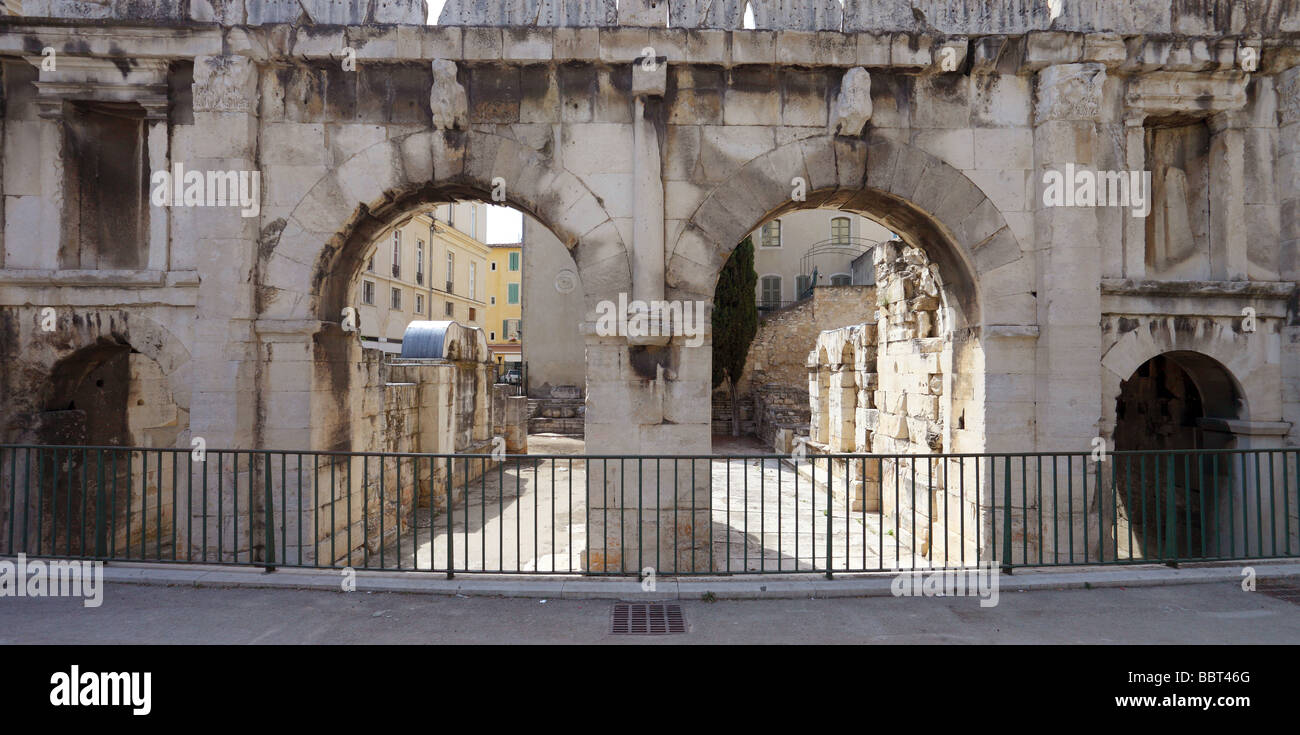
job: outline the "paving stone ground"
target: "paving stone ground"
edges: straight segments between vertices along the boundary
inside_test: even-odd
[[[827,569],[827,526],[830,519],[831,570],[887,569],[929,565],[903,544],[897,544],[892,519],[873,513],[851,512],[819,483],[815,491],[790,462],[755,456],[770,453],[752,440],[717,437],[713,452],[722,456],[712,462],[712,534],[713,568],[718,571],[818,571]],[[419,510],[415,533],[404,538],[402,554],[390,543],[385,566],[396,567],[399,557],[405,567],[444,569],[450,555],[456,568],[479,571],[580,572],[588,540],[587,464],[576,456],[572,459],[560,458],[513,461],[492,469],[470,485],[448,514],[431,515],[427,508]],[[533,455],[581,455],[584,443],[579,439],[533,434],[528,448]],[[630,569],[655,565],[655,559],[629,560]],[[451,543],[448,549],[447,518],[451,517]]]

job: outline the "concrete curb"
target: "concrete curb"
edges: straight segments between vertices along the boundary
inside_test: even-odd
[[[356,591],[547,599],[698,600],[707,597],[718,600],[871,597],[892,595],[893,573],[840,575],[831,581],[814,575],[778,575],[657,579],[654,591],[643,590],[640,582],[632,580],[569,576],[461,574],[450,580],[442,573],[356,571]],[[1257,579],[1300,578],[1300,561],[1281,560],[1231,564],[1215,563],[1173,568],[1157,565],[1019,570],[1011,575],[999,574],[1000,592],[1118,587],[1145,587],[1242,581],[1242,569],[1254,567]],[[132,563],[112,563],[104,567],[104,581],[113,583],[170,586],[272,588],[342,591],[342,573],[332,570],[285,570],[269,573],[253,568]]]

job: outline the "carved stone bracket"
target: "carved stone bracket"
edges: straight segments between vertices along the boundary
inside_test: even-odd
[[[195,112],[226,112],[257,113],[257,72],[255,63],[246,57],[234,56],[205,56],[194,59],[193,105]]]
[[[434,128],[440,130],[462,130],[468,128],[468,105],[466,89],[457,79],[457,62],[445,59],[434,59],[431,63],[433,78],[430,94],[430,105],[432,112],[432,123]]]
[[[1104,83],[1106,78],[1105,66],[1099,63],[1071,63],[1047,67],[1038,73],[1035,106],[1035,125],[1051,120],[1086,120],[1099,118]]]
[[[836,98],[833,115],[828,126],[831,134],[836,135],[855,137],[860,135],[873,113],[873,106],[871,96],[871,81],[869,72],[864,67],[855,67],[846,72],[841,82],[841,88]]]

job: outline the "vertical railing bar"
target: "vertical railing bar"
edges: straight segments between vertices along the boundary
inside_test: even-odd
[[[82,448],[82,528],[81,553],[82,557],[86,557],[86,518],[87,504],[91,500],[87,497],[90,493],[90,488],[87,488],[86,469],[86,465],[90,456],[86,448]]]
[[[1197,461],[1198,477],[1197,486],[1197,492],[1199,501],[1200,521],[1200,557],[1203,558],[1207,556],[1206,540],[1207,532],[1206,505],[1207,507],[1206,488],[1204,473],[1204,453],[1197,453]]]
[[[1192,558],[1192,540],[1191,503],[1190,454],[1184,454],[1182,457],[1183,461],[1184,479],[1184,518],[1186,531],[1184,540],[1185,558]]]
[[[1271,449],[1268,453],[1268,465],[1270,472],[1270,525],[1271,555],[1277,557],[1276,518],[1276,506],[1275,487],[1276,481],[1274,457],[1276,453]]]
[[[555,517],[556,500],[555,496],[556,488],[555,478],[556,464],[556,460],[549,460],[551,468],[551,491],[550,495],[551,499],[550,505],[551,515],[551,545],[552,571],[554,571],[554,560],[556,556],[555,533]],[[537,563],[540,565],[540,559]]]
[[[402,558],[402,550],[403,518],[401,501],[403,489],[401,475],[402,456],[395,453],[395,482],[394,486],[395,494],[395,552],[398,570],[403,569]],[[386,564],[381,560],[381,567],[386,568]]]
[[[338,556],[336,551],[337,525],[336,509],[338,500],[336,478],[337,457],[332,456],[329,458],[330,476],[330,555],[329,564],[332,568],[337,565]]]
[[[944,541],[944,568],[950,568],[950,542],[951,538],[950,527],[951,518],[949,507],[949,464],[946,456],[941,455],[939,460],[942,464],[943,470],[944,521],[943,525]],[[865,480],[864,482],[864,494],[865,492]]]
[[[962,568],[966,568],[965,541],[965,528],[964,524],[965,516],[964,487],[964,457],[959,457],[959,525],[961,541],[960,556]],[[978,504],[977,502],[976,515],[976,526],[977,540],[976,547],[978,556]]]
[[[567,462],[567,500],[568,514],[567,533],[568,537],[566,549],[566,571],[573,573],[574,569],[573,548],[573,533],[574,517],[572,504],[573,496],[573,459],[569,458]]]
[[[654,518],[655,532],[654,536],[655,542],[655,570],[662,569],[661,556],[661,540],[664,535],[660,527],[660,523],[662,516],[662,507],[661,490],[662,486],[661,475],[661,459],[657,456],[654,460],[655,464],[655,488],[656,502]]]
[[[1073,505],[1073,475],[1072,456],[1066,454],[1067,468],[1067,537],[1069,553],[1067,563],[1073,564],[1075,560],[1074,554],[1075,554],[1073,527],[1074,514]]]
[[[187,501],[186,514],[187,526],[186,539],[187,551],[186,556],[187,562],[193,562],[193,493],[194,465],[192,453],[187,468]]]
[[[534,475],[534,481],[533,486],[534,490],[533,527],[533,562],[535,570],[539,563],[539,525],[539,502],[541,494],[540,489],[539,471],[541,459],[534,459],[533,465]]]
[[[264,453],[264,467],[263,471],[264,479],[264,554],[265,570],[274,572],[276,558],[275,549],[274,526],[273,479],[273,466],[272,455],[269,451]],[[253,506],[250,500],[250,513]],[[252,528],[250,521],[250,534]]]
[[[504,487],[504,470],[507,458],[498,464],[498,521],[497,525],[498,531],[498,571],[504,572],[504,540],[505,522]]]
[[[1283,450],[1282,457],[1283,491],[1284,507],[1284,526],[1283,533],[1286,544],[1285,556],[1291,556],[1290,515],[1290,491],[1287,466],[1287,461],[1288,453]]]
[[[827,504],[824,513],[826,520],[826,567],[825,574],[827,579],[833,579],[833,523],[835,515],[833,508],[833,460],[828,454],[827,459]]]
[[[1028,530],[1029,525],[1028,504],[1027,467],[1027,456],[1020,456],[1022,469],[1021,477],[1022,489],[1022,563],[1026,565],[1030,563],[1027,540],[1029,535]]]
[[[1044,553],[1045,537],[1043,531],[1043,496],[1042,455],[1036,456],[1036,468],[1037,476],[1036,480],[1037,496],[1038,549],[1038,561],[1040,565],[1044,563]]]
[[[910,546],[909,551],[911,564],[909,569],[917,569],[916,510],[917,503],[916,498],[916,487],[915,454],[909,460],[910,485],[911,525],[911,529]]]
[[[446,544],[447,564],[446,574],[448,579],[454,578],[454,528],[453,524],[454,516],[454,458],[450,455],[446,455],[446,470],[447,526],[447,540]]]
[[[362,496],[363,500],[362,519],[363,553],[363,567],[369,569],[372,556],[369,532],[372,518],[369,511],[369,498],[371,486],[369,481],[368,468],[368,462],[369,456],[363,454]],[[379,502],[380,507],[379,514],[380,553],[381,569],[384,561],[383,541],[385,533],[383,503],[383,454],[378,457],[380,465],[379,471],[381,496]]]
[[[218,468],[217,477],[218,481],[217,494],[217,517],[216,521],[217,541],[217,563],[221,563],[224,555],[223,534],[224,501],[223,492],[224,473],[223,469],[224,457],[218,450],[217,455]],[[129,542],[130,519],[130,494],[128,489],[127,501],[128,537]],[[128,481],[129,479],[130,453],[127,457],[128,463]],[[128,557],[129,555],[129,543],[128,544]]]
[[[1011,506],[1012,498],[1011,475],[1011,458],[1009,454],[1003,457],[1004,463],[1003,526],[1003,556],[1002,565],[1004,569],[1011,569],[1013,565],[1012,550],[1012,519]],[[997,455],[992,458],[992,466],[995,471]]]
[[[354,545],[353,540],[353,520],[352,515],[353,497],[352,499],[354,485],[353,480],[353,474],[354,456],[348,456],[347,468],[346,511],[346,517],[347,567],[354,567],[353,560]],[[363,503],[367,502],[364,484],[365,469],[363,466]]]
[[[29,534],[30,525],[32,472],[31,461],[32,450],[29,446],[24,453],[24,493],[23,516],[23,541],[22,547],[25,552],[30,549]],[[39,481],[40,463],[40,457],[39,450],[37,450],[37,483],[38,501],[37,514],[39,523],[40,511],[40,485]],[[36,542],[39,547],[39,534]]]
[[[678,458],[673,457],[674,500],[673,511],[674,515],[673,522],[673,572],[680,573],[678,556],[679,542],[678,536],[679,516],[679,484],[678,480],[679,474]]]
[[[280,452],[278,455],[281,461],[281,510],[280,514],[281,522],[281,552],[278,558],[287,563],[288,559],[287,548],[287,517],[289,509],[287,503],[287,453]]]
[[[44,470],[44,459],[41,451],[38,447],[37,452],[36,485],[37,495],[36,513],[37,517],[36,532],[36,554],[40,555],[44,547],[43,540],[43,525],[45,501],[44,496],[44,484],[43,480]],[[129,542],[129,527],[128,529],[128,544]],[[128,492],[128,502],[130,496]]]
[[[321,508],[319,501],[319,464],[320,454],[312,453],[313,501],[312,509],[313,523],[313,566],[321,567],[319,555],[321,554],[319,531]]]
[[[1087,565],[1088,561],[1089,536],[1088,533],[1088,515],[1090,506],[1088,498],[1088,489],[1087,456],[1080,455],[1081,467],[1081,478],[1082,486],[1081,513],[1083,520],[1083,563]]]
[[[487,535],[487,517],[486,510],[487,496],[486,479],[489,469],[487,465],[488,459],[483,457],[480,461],[480,499],[481,519],[480,534],[481,570],[485,572],[488,571],[488,567],[486,557]]]
[[[760,573],[765,572],[765,564],[766,550],[765,543],[766,539],[765,528],[765,460],[760,457],[759,462],[759,478],[760,486],[759,490],[760,502],[760,538],[758,551],[760,559]]]
[[[894,538],[896,569],[901,569],[901,528],[900,524],[901,520],[900,503],[900,472],[901,464],[897,456],[893,460],[895,479],[895,504],[893,513],[895,526]]]

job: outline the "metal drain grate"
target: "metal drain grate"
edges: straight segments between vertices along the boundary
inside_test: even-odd
[[[1300,605],[1300,585],[1292,583],[1270,580],[1261,580],[1258,585],[1258,591],[1275,598],[1289,602],[1293,604]]]
[[[665,635],[686,633],[685,619],[680,605],[675,603],[615,603],[611,613],[611,633],[617,635]]]

